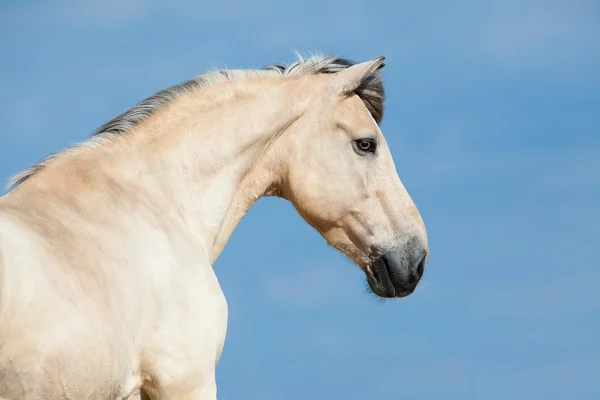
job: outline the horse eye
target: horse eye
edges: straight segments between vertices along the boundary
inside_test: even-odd
[[[376,143],[374,139],[360,139],[355,142],[358,150],[363,153],[371,153],[375,152],[376,147]]]

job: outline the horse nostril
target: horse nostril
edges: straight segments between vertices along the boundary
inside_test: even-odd
[[[417,279],[420,279],[423,275],[426,262],[427,255],[425,254],[420,261],[416,269],[416,274]]]

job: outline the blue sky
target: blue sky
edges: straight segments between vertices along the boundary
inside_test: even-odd
[[[597,1],[320,1],[284,2],[280,1],[154,2],[140,0],[36,1],[4,0],[0,6],[0,179],[4,180],[43,156],[83,139],[103,123],[149,95],[217,66],[249,68],[293,60],[292,50],[337,54],[360,62],[385,54],[388,66],[382,71],[389,99],[382,128],[392,150],[400,176],[418,206],[428,228],[431,256],[422,283],[413,295],[403,300],[380,302],[366,293],[364,275],[303,222],[291,205],[280,199],[261,199],[237,229],[215,267],[230,308],[229,329],[224,354],[218,368],[219,399],[391,399],[600,399],[600,266],[597,258],[600,238],[600,5]]]

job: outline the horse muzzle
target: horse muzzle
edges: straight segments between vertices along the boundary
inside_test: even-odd
[[[428,250],[426,245],[422,244],[420,240],[414,238],[409,241],[410,245],[401,246],[387,251],[376,251],[372,257],[366,272],[368,283],[373,293],[380,297],[389,298],[400,298],[405,297],[413,293],[423,275],[428,256]]]

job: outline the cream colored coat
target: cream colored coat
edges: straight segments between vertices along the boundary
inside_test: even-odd
[[[227,305],[212,267],[238,222],[261,195],[278,195],[291,201],[302,216],[335,247],[354,259],[365,272],[375,293],[388,297],[401,297],[413,291],[427,257],[427,237],[420,215],[400,181],[378,125],[355,90],[381,66],[382,58],[329,74],[307,74],[295,76],[250,75],[242,79],[228,79],[180,95],[120,136],[61,154],[0,199],[0,396],[9,399],[120,399],[140,397],[140,388],[152,399],[216,399],[215,370],[226,337]],[[375,142],[377,150],[360,150]]]

